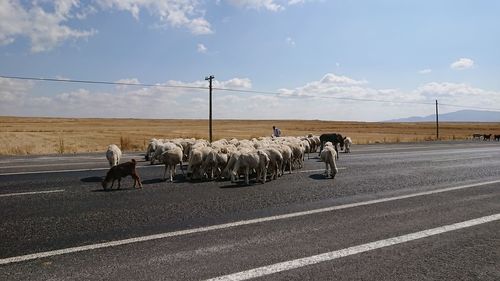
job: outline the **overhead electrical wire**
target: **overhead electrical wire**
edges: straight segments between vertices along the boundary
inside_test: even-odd
[[[244,93],[261,94],[275,95],[280,98],[292,98],[296,99],[305,98],[313,98],[330,99],[351,101],[384,103],[401,104],[430,105],[434,105],[434,102],[417,102],[405,101],[387,100],[371,99],[357,98],[341,97],[318,95],[310,95],[306,94],[296,95],[288,95],[282,92],[261,91],[255,90],[235,89],[214,87],[211,89],[220,91]],[[99,81],[89,80],[62,79],[54,78],[27,77],[17,76],[12,76],[0,75],[0,78],[22,80],[69,83],[92,84],[128,86],[153,87],[187,89],[208,90],[208,87],[198,86],[176,85],[155,84],[120,82]],[[481,107],[460,105],[443,103],[439,103],[440,106],[444,106],[468,109],[488,110],[495,111],[500,111],[500,109],[496,108]]]
[[[136,83],[120,82],[99,81],[85,80],[64,79],[48,78],[27,77],[13,76],[8,76],[0,75],[0,78],[12,79],[37,81],[54,82],[76,83],[87,84],[97,84],[110,85],[131,86],[154,87],[176,88],[191,89],[202,89],[206,90],[209,87],[195,86],[175,85],[153,84]]]

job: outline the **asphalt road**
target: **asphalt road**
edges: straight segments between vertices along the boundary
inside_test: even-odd
[[[174,183],[162,182],[163,167],[140,162],[139,172],[144,186],[143,190],[133,190],[131,178],[122,179],[122,190],[103,192],[100,182],[108,169],[104,154],[57,156],[0,157],[0,280],[200,280],[212,278],[282,280],[500,280],[500,143],[478,141],[354,146],[351,154],[341,154],[338,163],[340,170],[335,180],[322,177],[324,166],[313,154],[302,170],[284,176],[275,181],[247,186],[226,182],[186,182],[181,174],[176,177]],[[124,159],[141,159],[140,155],[126,154]]]

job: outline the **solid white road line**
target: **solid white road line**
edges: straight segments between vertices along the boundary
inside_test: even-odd
[[[110,168],[108,167],[106,168],[98,168],[82,169],[78,169],[58,170],[52,170],[38,171],[22,172],[2,173],[1,172],[0,176],[21,175],[37,174],[54,173],[74,172],[91,171],[96,171],[109,170]],[[164,167],[160,165],[154,165],[148,166],[150,165],[146,166],[137,166],[138,169],[145,168],[160,167]]]
[[[0,169],[4,169],[23,168],[44,167],[55,166],[67,166],[76,165],[95,164],[101,164],[106,162],[102,161],[100,162],[82,162],[62,163],[48,163],[33,165],[27,165],[7,166],[0,166]]]
[[[56,170],[35,171],[25,172],[20,172],[4,173],[0,173],[0,176],[21,175],[37,174],[52,173],[76,172],[87,171],[94,171],[109,170],[109,168],[91,168],[89,169],[78,169]],[[313,170],[303,170],[297,171],[300,173],[316,172],[320,171],[324,171],[324,169],[317,169]],[[163,167],[162,165],[149,165],[145,166],[137,166],[138,169],[144,168]],[[345,170],[347,168],[343,167],[337,169],[341,170]]]
[[[325,169],[314,169],[312,170],[299,170],[298,173],[303,173],[316,172],[325,171]],[[338,170],[344,170],[347,168],[343,167],[339,167],[341,168],[338,168]],[[285,174],[287,173],[286,171]]]
[[[474,187],[500,183],[500,180],[465,185],[435,190],[399,196],[348,204],[318,209],[273,216],[234,222],[191,229],[177,231],[158,234],[108,242],[49,251],[26,255],[0,259],[0,265],[59,255],[117,246],[166,238],[218,230],[234,227],[272,221],[292,218],[321,213],[350,208],[363,206],[380,203],[434,194]]]
[[[59,192],[63,192],[66,190],[49,190],[45,191],[29,192],[12,193],[4,194],[0,194],[0,197],[10,197],[14,196],[29,195],[40,194],[55,193]]]
[[[495,161],[497,157],[494,155],[489,155],[487,156],[479,157],[461,158],[451,158],[443,159],[431,160],[431,162],[452,162],[456,161],[463,162],[471,160],[476,160],[480,159],[484,160],[489,159],[486,161],[490,161],[492,160],[488,158],[495,158]]]
[[[276,273],[295,269],[348,256],[357,254],[403,243],[436,235],[465,228],[500,220],[500,214],[496,214],[479,218],[426,230],[409,234],[368,243],[339,250],[312,256],[283,262],[257,268],[210,279],[207,281],[238,280],[245,280],[270,275]]]

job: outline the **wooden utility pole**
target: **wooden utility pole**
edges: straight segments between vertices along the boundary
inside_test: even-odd
[[[435,101],[436,111],[436,140],[439,140],[439,125],[438,108],[438,100]]]
[[[204,79],[209,81],[209,142],[212,143],[212,80],[214,79],[214,75],[211,75],[207,77]]]

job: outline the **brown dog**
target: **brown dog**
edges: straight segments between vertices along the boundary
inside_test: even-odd
[[[138,183],[140,188],[142,188],[142,184],[139,176],[136,170],[136,162],[133,158],[130,162],[126,162],[110,168],[106,175],[106,177],[102,183],[104,190],[106,190],[111,181],[111,188],[113,187],[115,180],[118,180],[118,189],[120,189],[121,178],[125,177],[129,175],[134,179],[134,188],[136,187],[136,183]]]

